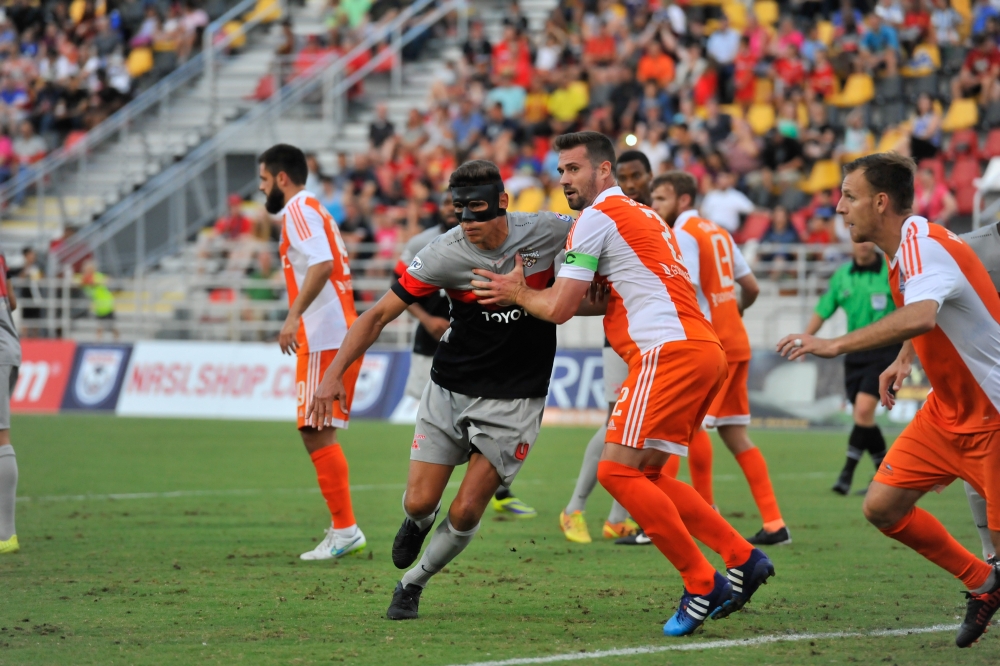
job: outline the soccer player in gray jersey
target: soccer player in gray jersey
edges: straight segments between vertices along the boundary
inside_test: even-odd
[[[451,301],[451,326],[441,339],[433,361],[430,382],[423,392],[410,454],[409,477],[403,499],[405,518],[393,544],[393,563],[402,570],[415,561],[440,509],[442,494],[456,465],[469,463],[456,497],[416,566],[407,571],[395,589],[387,615],[388,619],[416,619],[420,596],[431,577],[455,558],[473,539],[485,510],[500,485],[509,487],[531,449],[539,432],[556,346],[555,325],[536,318],[516,306],[481,306],[472,290],[473,268],[508,274],[520,262],[530,284],[543,288],[554,283],[556,258],[564,248],[573,219],[552,213],[526,214],[505,212],[508,200],[498,168],[491,162],[478,160],[463,164],[451,175],[450,186],[460,227],[441,235],[414,257],[401,279],[351,326],[338,354],[317,389],[310,409],[321,423],[335,401],[346,397],[341,378],[349,365],[376,341],[382,329],[418,299],[444,288]],[[589,304],[585,298],[578,313],[590,315]]]
[[[987,270],[996,288],[1000,293],[1000,223],[969,232],[961,235],[962,239],[973,249]],[[991,563],[996,563],[998,559],[987,524],[986,500],[976,492],[968,482],[964,482],[964,486],[977,529],[981,539],[984,558]]]
[[[17,552],[19,547],[15,526],[15,508],[18,471],[14,450],[10,442],[10,426],[11,417],[10,408],[11,396],[15,386],[21,361],[21,348],[17,331],[14,325],[11,313],[16,309],[16,299],[6,280],[7,269],[5,257],[0,252],[0,555]]]
[[[406,384],[404,390],[404,400],[410,399],[418,404],[430,379],[432,362],[441,338],[450,326],[450,301],[441,289],[423,298],[416,301],[407,307],[407,311],[420,321],[415,334]],[[451,192],[447,191],[441,196],[440,223],[417,234],[406,243],[394,270],[394,278],[398,281],[406,271],[413,258],[423,249],[439,236],[458,226],[459,222],[454,209]],[[506,513],[520,519],[536,518],[537,511],[512,494],[510,487],[500,486],[492,501],[493,509],[499,513]]]

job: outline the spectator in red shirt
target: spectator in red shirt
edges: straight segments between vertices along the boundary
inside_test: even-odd
[[[800,57],[799,58],[798,50],[793,44],[789,43],[785,47],[781,57],[776,60],[774,64],[774,70],[777,81],[781,84],[781,89],[777,92],[780,94],[785,94],[792,89],[802,85],[805,79],[805,69]]]
[[[739,104],[748,105],[754,102],[756,81],[755,69],[757,65],[758,59],[750,50],[748,37],[742,36],[740,42],[740,48],[734,64],[734,101]]]
[[[229,195],[228,201],[229,205],[229,214],[218,219],[214,226],[214,230],[217,237],[229,240],[235,240],[250,234],[252,227],[252,223],[250,219],[243,215],[242,210],[243,198],[238,194],[234,193]]]
[[[913,212],[941,225],[947,226],[949,221],[957,211],[957,202],[944,183],[937,181],[933,170],[928,168],[919,169],[915,184]]]
[[[815,63],[808,77],[807,91],[814,97],[825,98],[835,93],[836,85],[836,76],[833,68],[824,50],[816,50]]]
[[[584,41],[583,60],[586,66],[606,67],[614,64],[617,52],[617,44],[614,37],[608,29],[607,23],[602,21],[597,33],[592,35]]]
[[[952,82],[952,98],[977,98],[981,105],[1000,98],[997,82],[998,75],[1000,75],[1000,54],[995,43],[983,34],[973,36],[973,47],[968,53],[959,74]]]
[[[641,83],[654,80],[660,87],[665,87],[673,81],[675,73],[675,64],[672,58],[664,53],[662,46],[658,39],[651,39],[647,46],[645,54],[639,59],[636,78]]]

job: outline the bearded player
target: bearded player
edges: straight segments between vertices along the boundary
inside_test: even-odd
[[[290,302],[288,314],[279,334],[279,344],[283,354],[294,354],[297,359],[296,383],[298,394],[297,423],[301,438],[316,470],[318,483],[331,515],[331,526],[317,548],[300,555],[302,560],[324,560],[361,552],[366,546],[365,536],[358,527],[353,513],[350,493],[348,463],[336,438],[337,428],[348,428],[350,403],[362,361],[359,357],[345,373],[346,400],[321,423],[306,416],[306,410],[323,373],[337,355],[345,334],[356,318],[347,252],[333,217],[304,186],[308,172],[304,152],[293,146],[278,143],[259,157],[260,190],[267,196],[265,207],[272,215],[282,215],[282,230],[279,251]]]
[[[750,344],[742,319],[742,312],[754,302],[759,292],[757,281],[742,254],[726,230],[699,215],[693,204],[697,193],[697,181],[686,172],[674,171],[659,175],[652,185],[653,209],[673,228],[686,266],[696,291],[699,307],[719,336],[729,364],[727,379],[709,409],[704,422],[705,427],[718,429],[719,435],[742,469],[763,521],[763,528],[747,541],[761,546],[791,543],[790,534],[780,512],[763,455],[750,439],[747,430],[750,420],[749,398],[747,384],[751,354]],[[712,488],[712,446],[706,429],[699,427],[692,437],[688,460],[693,485],[709,504],[714,504]],[[740,296],[736,294],[735,285],[740,285]]]
[[[1000,605],[1000,570],[966,550],[933,515],[915,505],[924,494],[962,477],[986,500],[988,524],[994,546],[1000,545],[1000,378],[1000,299],[987,271],[970,246],[944,228],[912,214],[914,161],[894,153],[877,153],[846,164],[841,199],[837,206],[855,242],[875,242],[889,260],[889,280],[897,310],[872,324],[834,339],[821,339],[801,333],[788,336],[778,342],[778,351],[792,360],[808,353],[827,358],[903,342],[899,356],[880,378],[880,395],[883,405],[891,409],[903,380],[909,375],[914,354],[918,357],[932,389],[925,403],[887,452],[864,499],[864,515],[884,534],[912,548],[959,579],[968,587],[966,615],[955,639],[959,647],[969,647],[982,636]]]
[[[453,201],[461,226],[436,238],[416,255],[399,281],[371,308],[356,320],[315,394],[309,414],[321,419],[349,398],[345,380],[350,367],[375,342],[383,328],[417,300],[444,288],[451,301],[451,327],[442,337],[431,368],[431,380],[423,391],[410,453],[409,477],[403,499],[404,519],[393,544],[392,557],[396,568],[407,568],[415,562],[441,508],[441,497],[455,467],[469,463],[457,494],[417,564],[403,575],[395,590],[386,616],[392,620],[417,619],[420,597],[430,579],[469,545],[479,528],[482,515],[500,486],[509,487],[530,451],[539,432],[556,346],[555,325],[527,314],[521,307],[480,306],[470,284],[474,269],[510,271],[518,260],[529,282],[541,288],[550,285],[571,224],[571,218],[551,213],[507,213],[508,198],[497,165],[480,159],[461,165],[449,178]],[[581,296],[577,306],[588,307]]]
[[[580,132],[559,136],[553,144],[559,155],[560,180],[570,207],[582,211],[567,241],[566,262],[552,287],[540,290],[527,283],[519,269],[504,275],[478,269],[474,286],[481,303],[519,306],[535,317],[560,324],[571,318],[597,274],[606,280],[610,290],[604,320],[605,332],[614,350],[628,363],[629,373],[607,425],[607,439],[598,470],[598,481],[627,509],[680,574],[685,587],[677,611],[663,627],[665,635],[682,636],[692,633],[709,617],[722,618],[741,608],[775,571],[768,557],[743,539],[693,488],[660,471],[671,455],[687,455],[687,445],[726,379],[729,366],[717,335],[700,311],[691,278],[685,268],[671,228],[652,210],[624,196],[614,179],[615,151],[610,139],[598,132]],[[730,578],[742,581],[736,586],[716,571],[693,541],[697,538],[722,556]]]

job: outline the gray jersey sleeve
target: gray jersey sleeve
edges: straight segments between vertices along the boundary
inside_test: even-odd
[[[1000,292],[1000,224],[996,224],[978,229],[960,236],[975,252],[987,270],[996,289]]]
[[[410,239],[405,245],[400,255],[400,262],[405,265],[409,265],[420,250],[424,248],[438,236],[442,233],[440,227],[434,226],[419,233]]]

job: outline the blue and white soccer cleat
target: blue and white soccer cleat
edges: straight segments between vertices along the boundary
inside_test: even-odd
[[[666,636],[684,636],[689,635],[702,625],[708,617],[716,617],[727,605],[732,603],[733,588],[729,581],[716,571],[715,576],[715,588],[707,595],[695,595],[685,590],[676,613],[667,622],[662,629]]]
[[[333,527],[326,530],[326,537],[312,550],[300,555],[300,559],[310,561],[336,559],[352,554],[358,554],[366,548],[366,539],[360,528],[356,528],[353,536],[344,538],[336,536]]]
[[[746,562],[742,566],[727,568],[727,577],[733,588],[733,602],[725,606],[713,619],[722,619],[739,610],[748,602],[761,585],[766,584],[767,579],[775,575],[774,565],[761,550],[754,548]]]

